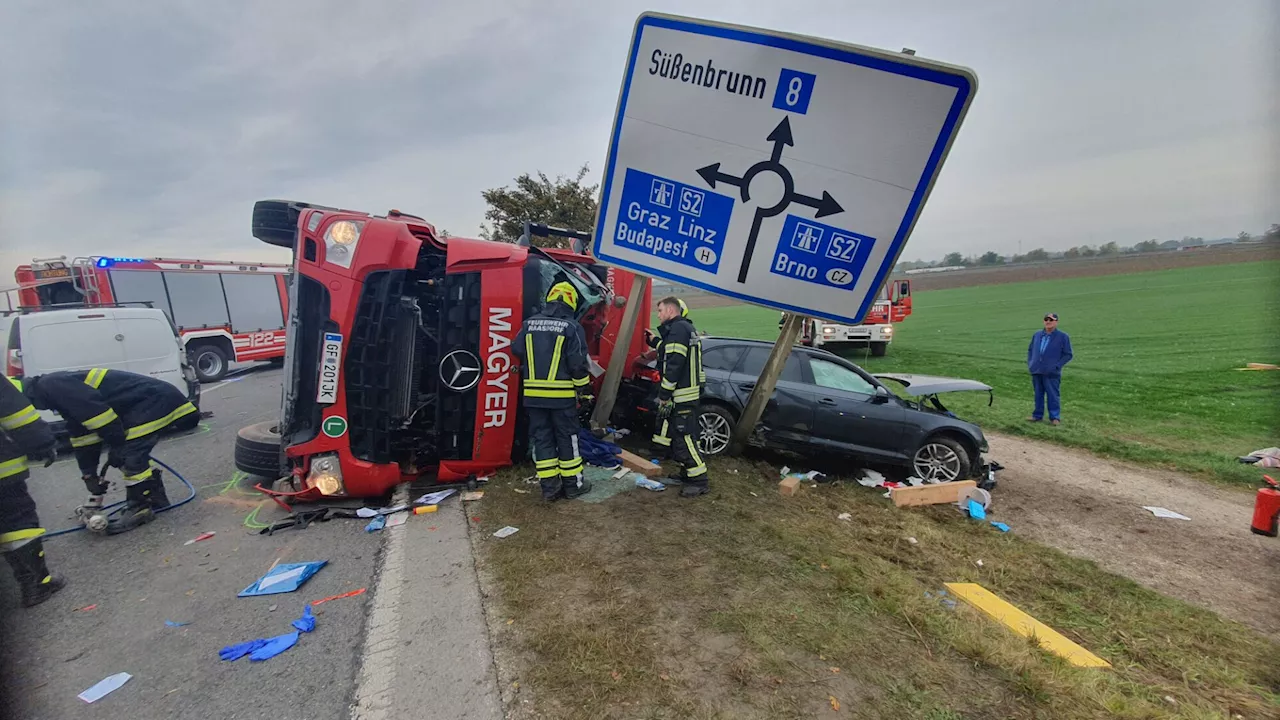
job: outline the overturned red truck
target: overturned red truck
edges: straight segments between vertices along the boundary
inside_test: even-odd
[[[584,300],[577,311],[586,332],[595,382],[599,384],[617,343],[625,299],[636,278],[630,273],[600,265],[586,253],[587,235],[530,225],[518,244],[443,236],[422,218],[393,210],[382,216],[298,202],[268,200],[255,203],[252,234],[263,242],[294,249],[280,420],[242,428],[236,443],[236,467],[255,476],[292,478],[296,499],[379,496],[400,482],[428,476],[440,483],[466,482],[526,457],[527,433],[519,408],[520,376],[509,347],[524,318],[538,311],[555,282],[570,281]],[[572,250],[541,249],[528,243],[530,233],[568,236]],[[647,350],[639,331],[625,352],[635,361]],[[638,362],[627,362],[624,377],[647,371]],[[643,307],[652,305],[646,288]]]

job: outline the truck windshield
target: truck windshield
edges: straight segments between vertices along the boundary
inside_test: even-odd
[[[578,292],[580,300],[574,316],[580,319],[594,306],[604,301],[606,290],[593,275],[575,264],[561,264],[544,255],[531,258],[531,262],[537,262],[538,269],[541,282],[537,292],[534,312],[539,312],[545,307],[545,298],[552,286],[559,282],[569,281]]]

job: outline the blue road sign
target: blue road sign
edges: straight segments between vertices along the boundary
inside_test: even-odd
[[[976,90],[977,80],[971,70],[917,57],[819,39],[646,12],[637,21],[625,69],[605,170],[593,251],[603,261],[682,284],[785,311],[856,324],[866,314],[911,233]]]

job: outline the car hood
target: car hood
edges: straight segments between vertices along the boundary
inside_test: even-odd
[[[913,396],[923,396],[949,392],[978,391],[990,392],[992,388],[988,385],[974,380],[915,374],[900,373],[875,374],[876,379],[893,381],[902,385]]]

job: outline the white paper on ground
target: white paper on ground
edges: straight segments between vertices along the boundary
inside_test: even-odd
[[[98,700],[121,687],[130,680],[132,676],[129,673],[123,672],[109,676],[88,689],[79,694],[78,698],[87,703],[92,703]]]
[[[845,521],[851,520],[851,514],[846,512],[847,513],[842,513],[837,516],[837,519]]]
[[[1159,518],[1164,518],[1186,520],[1192,520],[1189,517],[1162,507],[1158,507],[1144,506],[1144,509],[1149,511]]]
[[[361,518],[370,518],[375,517],[379,514],[378,511],[372,508],[362,507],[356,510],[357,516]]]
[[[388,517],[385,527],[389,528],[403,525],[407,520],[409,516],[407,513],[398,513]]]
[[[506,538],[518,532],[518,528],[510,526],[506,526],[494,532],[493,535],[499,538]]]
[[[456,489],[448,489],[425,494],[416,500],[414,504],[425,505],[434,505],[439,504],[439,502],[455,493]]]
[[[305,566],[300,566],[286,571],[274,574],[270,574],[259,582],[258,589],[262,590],[282,582],[300,577],[308,568]]]

